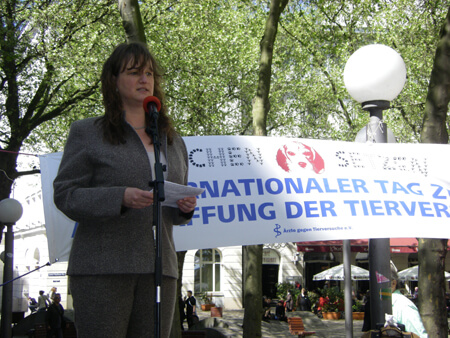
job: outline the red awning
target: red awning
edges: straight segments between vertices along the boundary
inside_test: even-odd
[[[306,252],[342,252],[343,240],[333,240],[331,241],[321,241],[299,242],[297,244],[297,251]],[[351,240],[351,252],[368,252],[368,240]]]
[[[304,252],[342,252],[343,240],[334,240],[332,241],[320,241],[298,242],[297,245],[297,251]],[[390,238],[390,249],[391,253],[413,253],[417,252],[418,241],[414,238]],[[368,252],[368,239],[359,239],[357,240],[351,240],[351,252]],[[450,246],[450,240],[449,243]]]

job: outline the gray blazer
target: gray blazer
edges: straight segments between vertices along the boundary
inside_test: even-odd
[[[98,118],[90,118],[74,122],[71,127],[57,176],[54,181],[54,203],[67,216],[78,223],[69,259],[68,275],[124,274],[154,273],[155,251],[152,227],[153,217],[153,206],[142,209],[126,209],[121,205],[126,187],[136,187],[142,189],[149,189],[149,182],[153,180],[148,155],[139,137],[128,123],[125,127],[127,131],[125,144],[113,145],[104,140],[100,126],[93,122]],[[178,208],[162,207],[161,218],[161,227],[163,275],[178,278],[177,258],[173,240],[173,225],[187,224],[194,213],[184,214]],[[166,139],[162,138],[161,152],[166,155],[168,172],[167,180],[180,184],[187,184],[188,174],[188,163],[186,147],[181,137],[176,134],[172,145],[167,145]]]

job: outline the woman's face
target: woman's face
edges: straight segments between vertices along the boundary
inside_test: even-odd
[[[116,83],[118,92],[122,100],[124,110],[126,111],[128,107],[142,107],[142,103],[146,97],[153,96],[154,86],[154,81],[153,72],[150,63],[141,69],[134,67],[134,60],[130,60],[124,69],[119,75]]]

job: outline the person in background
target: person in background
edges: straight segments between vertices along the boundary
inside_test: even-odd
[[[371,329],[371,325],[370,306],[370,290],[367,290],[367,291],[363,299],[364,307],[364,316],[362,330],[363,332],[370,331]]]
[[[112,337],[149,337],[155,333],[155,241],[153,229],[153,193],[148,183],[155,181],[154,164],[154,144],[150,130],[154,129],[153,121],[144,110],[143,103],[148,96],[156,96],[162,104],[157,119],[161,162],[165,167],[164,180],[187,186],[188,176],[188,155],[183,139],[175,130],[168,115],[162,88],[162,73],[155,59],[144,44],[133,42],[118,45],[104,63],[101,75],[101,89],[105,111],[102,116],[89,118],[72,123],[58,172],[53,184],[55,205],[68,217],[78,223],[71,249],[67,273],[70,277],[70,286],[75,314],[75,324],[79,338]],[[161,337],[169,337],[175,309],[178,266],[173,237],[173,225],[187,224],[192,217],[196,204],[196,196],[179,198],[175,207],[163,206],[160,212],[162,264],[162,280],[158,295],[160,302],[160,327]],[[111,296],[115,300],[111,307]]]
[[[63,330],[66,325],[66,322],[64,318],[64,307],[60,304],[61,298],[60,293],[55,293],[52,304],[48,308],[46,315],[46,323],[48,327],[48,332],[47,337],[50,338],[56,337],[57,338],[63,338]]]
[[[38,305],[38,311],[45,311],[50,304],[50,302],[47,295],[46,296],[43,290],[41,290],[40,292],[39,290]]]
[[[287,318],[285,312],[284,302],[283,300],[279,300],[276,307],[275,312],[275,319],[282,321],[287,321]]]
[[[319,288],[317,291],[318,296],[319,294],[319,298],[317,301],[315,305],[315,310],[314,312],[320,316],[322,316],[322,312],[325,304],[326,304],[327,300],[325,299],[328,297],[324,297],[324,293]]]
[[[186,307],[186,318],[188,323],[188,327],[191,328],[195,323],[194,316],[196,316],[196,300],[192,293],[193,292],[189,290],[188,292],[187,290],[187,296],[184,303],[185,303]]]
[[[307,290],[305,288],[301,288],[301,293],[297,299],[297,310],[311,312],[311,301],[308,296],[307,294]]]
[[[357,300],[362,302],[364,297],[363,292],[360,290],[358,290],[356,296]]]
[[[35,298],[28,297],[29,305],[30,306],[28,306],[31,312],[32,313],[36,312],[38,308],[38,303],[35,299]]]
[[[51,302],[52,300],[53,302],[54,297],[56,293],[57,289],[56,287],[52,287],[48,295],[48,296]]]
[[[427,338],[428,336],[422,322],[419,311],[415,304],[401,293],[397,288],[398,284],[398,274],[397,270],[395,266],[391,260],[391,279],[392,301],[392,308],[394,320],[398,323],[405,325],[405,331],[415,333],[422,338]]]
[[[286,309],[287,312],[291,312],[293,311],[294,301],[290,290],[287,291],[286,299],[285,303]]]
[[[271,298],[264,296],[263,297],[263,309],[264,311],[263,316],[263,320],[268,322],[271,318],[272,320],[271,311]],[[284,303],[283,301],[283,305],[284,307]]]

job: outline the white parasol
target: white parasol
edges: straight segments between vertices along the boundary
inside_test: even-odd
[[[411,267],[398,272],[398,274],[399,280],[404,281],[418,281],[419,267],[418,265]],[[450,273],[449,273],[445,271],[445,278],[446,280],[450,280]]]
[[[336,266],[329,269],[323,271],[313,276],[313,280],[317,281],[318,280],[344,280],[344,266],[345,265],[341,264]],[[352,265],[351,266],[351,280],[369,280],[369,271],[365,269]]]

